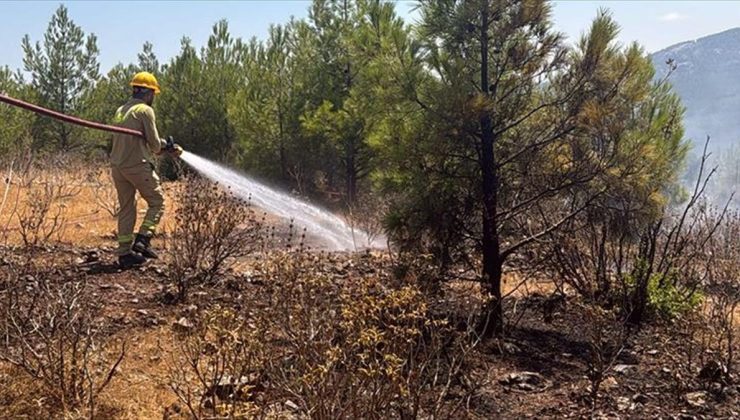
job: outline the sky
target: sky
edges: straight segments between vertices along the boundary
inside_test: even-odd
[[[118,62],[133,63],[145,40],[152,42],[160,62],[165,62],[178,53],[182,36],[188,36],[198,48],[205,44],[214,23],[221,19],[228,20],[231,34],[244,39],[265,37],[270,24],[287,22],[291,17],[306,18],[310,0],[192,1],[16,1],[0,0],[0,15],[3,21],[0,27],[0,66],[8,66],[13,69],[22,68],[21,38],[28,33],[33,41],[41,40],[52,15],[61,3],[65,4],[73,21],[87,33],[97,34],[101,69],[104,73]],[[609,8],[622,28],[619,40],[624,43],[639,41],[650,53],[675,44],[740,26],[740,1],[591,1],[561,0],[553,2],[555,28],[567,35],[569,40],[574,41],[587,29],[591,20],[600,8]],[[397,11],[406,19],[412,21],[419,16],[414,10],[415,1],[397,1]]]

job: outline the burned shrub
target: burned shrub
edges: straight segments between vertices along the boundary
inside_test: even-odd
[[[237,198],[227,190],[222,189],[218,185],[196,178],[188,178],[179,198],[178,206],[175,212],[175,225],[169,245],[170,257],[170,277],[176,285],[179,301],[185,301],[190,286],[214,281],[227,264],[235,258],[249,254],[262,245],[263,222],[256,217],[249,203]]]
[[[634,203],[622,202],[616,208],[604,208],[597,212],[589,212],[571,221],[568,228],[553,236],[549,242],[549,253],[552,257],[546,269],[561,285],[567,285],[587,300],[607,308],[618,306],[630,324],[638,325],[651,318],[673,319],[698,307],[703,299],[702,291],[716,258],[714,239],[718,231],[727,221],[728,206],[717,208],[710,205],[705,193],[707,183],[714,174],[714,170],[706,172],[705,163],[708,156],[705,152],[693,191],[682,206],[664,206],[657,215],[640,215]]]
[[[319,418],[415,418],[423,415],[438,416],[453,415],[464,397],[452,398],[453,388],[463,396],[469,395],[474,386],[462,383],[463,372],[470,352],[478,341],[457,331],[444,319],[431,316],[430,300],[416,283],[396,280],[378,273],[354,276],[345,279],[333,278],[321,269],[324,265],[320,257],[293,255],[285,256],[265,265],[270,277],[267,301],[258,310],[279,343],[266,369],[272,383],[296,404],[301,414]]]
[[[254,417],[258,408],[252,397],[252,391],[260,385],[262,363],[265,357],[263,339],[265,333],[234,311],[216,306],[205,313],[192,328],[174,332],[178,348],[170,364],[170,379],[169,386],[180,402],[184,405],[195,419],[219,417],[240,418]]]
[[[227,417],[282,415],[287,410],[300,417],[323,418],[390,418],[453,417],[477,388],[466,372],[469,356],[478,341],[458,331],[444,319],[430,317],[430,302],[417,286],[376,274],[353,276],[342,263],[326,255],[292,252],[273,255],[254,264],[253,271],[261,277],[258,299],[246,309],[232,311],[216,308],[181,341],[178,358],[172,367],[173,389],[180,400],[196,418],[208,415]]]
[[[98,407],[98,396],[109,385],[125,355],[124,344],[115,352],[100,329],[99,309],[87,292],[85,280],[73,279],[49,279],[37,271],[29,271],[27,267],[22,275],[20,271],[11,272],[12,279],[0,293],[0,332],[2,340],[0,344],[0,363],[21,373],[16,378],[19,382],[28,379],[39,386],[43,397],[39,399],[46,410],[68,412],[83,410],[92,418]]]

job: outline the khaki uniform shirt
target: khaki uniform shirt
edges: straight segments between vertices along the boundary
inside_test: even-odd
[[[159,138],[153,109],[143,101],[132,97],[128,102],[118,109],[114,118],[114,123],[121,127],[137,130],[144,133],[145,138],[116,132],[113,137],[110,157],[112,166],[123,168],[129,168],[147,162],[153,164],[154,160],[153,154],[158,153],[165,145],[165,141]]]

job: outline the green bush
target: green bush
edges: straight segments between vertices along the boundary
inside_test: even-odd
[[[648,280],[647,289],[647,309],[650,315],[670,320],[687,313],[697,308],[704,299],[703,293],[697,288],[689,288],[681,285],[680,278],[676,272],[672,272],[666,275],[662,273],[653,273]],[[627,291],[630,296],[637,285],[634,273],[627,276],[626,283]]]
[[[661,283],[662,274],[654,274],[650,279],[648,283],[648,309],[654,314],[662,318],[671,319],[691,311],[698,307],[704,297],[700,290],[687,290],[677,287],[677,273],[671,273]]]

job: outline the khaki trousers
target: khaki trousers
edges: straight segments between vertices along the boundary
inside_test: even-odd
[[[140,234],[149,236],[154,234],[164,211],[164,198],[159,178],[151,164],[144,162],[138,165],[126,168],[112,167],[111,172],[118,197],[120,209],[118,216],[118,255],[125,255],[130,253],[134,238],[133,233],[137,217],[135,196],[136,190],[145,201],[149,207],[139,230]]]

